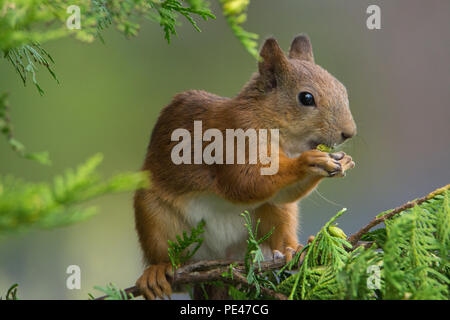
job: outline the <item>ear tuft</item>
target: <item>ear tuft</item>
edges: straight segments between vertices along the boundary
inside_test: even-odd
[[[309,37],[305,34],[301,34],[294,39],[291,45],[290,51],[289,54],[289,58],[308,61],[314,63],[314,58],[313,54],[312,47]]]
[[[271,87],[275,87],[278,81],[281,80],[286,73],[288,68],[288,61],[283,51],[277,43],[276,39],[272,38],[268,38],[264,43],[260,53],[262,59],[259,63],[259,71],[262,77],[271,83],[272,83]]]

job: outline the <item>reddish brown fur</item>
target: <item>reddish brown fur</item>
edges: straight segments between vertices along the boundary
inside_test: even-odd
[[[349,136],[355,135],[355,125],[349,109],[346,91],[343,85],[323,69],[314,63],[310,40],[305,36],[298,36],[292,44],[288,59],[273,39],[267,39],[261,51],[262,61],[259,65],[259,70],[235,98],[224,98],[202,91],[192,90],[176,95],[170,104],[164,108],[154,128],[143,168],[152,174],[152,189],[137,191],[135,197],[136,226],[146,262],[149,266],[137,283],[147,299],[171,293],[166,277],[170,273],[167,240],[174,240],[176,235],[190,229],[183,211],[191,196],[207,193],[214,194],[233,203],[258,204],[253,215],[261,220],[260,230],[263,235],[275,226],[274,232],[268,241],[269,249],[280,251],[290,259],[298,246],[297,235],[298,218],[297,201],[313,190],[322,179],[332,173],[336,176],[343,176],[346,170],[354,166],[352,158],[344,154],[332,155],[312,149],[318,143],[333,144],[342,142],[341,132]],[[193,132],[194,120],[202,120],[204,131],[209,128],[216,128],[225,133],[225,129],[280,128],[279,171],[274,175],[260,175],[261,164],[239,164],[227,165],[187,164],[175,165],[170,158],[171,150],[178,142],[171,142],[171,133],[178,128],[183,128]],[[317,108],[299,107],[297,96],[301,90],[313,93]]]

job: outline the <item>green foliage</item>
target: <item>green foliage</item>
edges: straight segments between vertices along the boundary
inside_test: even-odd
[[[37,66],[38,65],[45,67],[54,79],[59,82],[50,66],[54,61],[50,54],[46,51],[37,43],[32,43],[30,44],[25,44],[18,47],[7,50],[4,54],[5,59],[11,64],[19,75],[23,82],[24,86],[27,84],[28,75],[30,75],[34,84],[38,90],[38,91],[42,96],[44,92],[38,83],[36,78]]]
[[[105,287],[98,286],[94,286],[94,290],[95,289],[102,292],[107,296],[103,299],[106,300],[133,300],[134,298],[132,294],[127,294],[124,290],[119,288],[115,285],[112,282]],[[89,294],[90,299],[94,300],[94,296],[91,294]]]
[[[384,298],[389,299],[449,299],[448,287],[450,283],[448,271],[449,265],[448,255],[450,247],[449,242],[450,211],[449,200],[450,192],[446,190],[443,194],[438,195],[419,206],[416,206],[387,223],[387,240],[383,247],[384,255],[384,273],[385,279]]]
[[[13,285],[8,289],[8,290],[5,296],[5,300],[19,300],[19,298],[17,296],[17,291],[18,285],[17,283]],[[0,300],[2,300],[2,298],[0,295]]]
[[[246,21],[247,17],[246,11],[250,3],[250,0],[220,0],[222,5],[223,13],[230,27],[235,35],[244,47],[251,55],[257,59],[260,59],[259,54],[257,48],[258,45],[257,40],[259,38],[258,34],[252,33],[247,31],[243,29],[242,24]]]
[[[269,272],[261,272],[260,263],[265,259],[260,247],[260,244],[272,235],[273,230],[258,239],[258,229],[260,221],[257,221],[254,228],[251,217],[248,210],[241,214],[244,219],[244,225],[248,232],[247,246],[244,261],[246,278],[250,287],[239,290],[231,285],[228,286],[229,294],[235,299],[241,300],[263,298],[261,294],[261,286],[269,287],[276,288],[269,279]],[[177,235],[177,244],[169,240],[169,257],[172,263],[175,268],[188,261],[195,253],[203,242],[203,239],[199,237],[204,231],[205,224],[202,220],[197,227],[191,230],[191,234],[189,237],[185,231],[182,238]],[[222,273],[222,277],[228,277],[233,278],[233,266],[231,263],[228,271]],[[191,245],[196,245],[192,252],[184,252]],[[223,286],[223,283],[217,280],[214,284],[218,286]],[[208,298],[205,289],[204,294],[206,299]]]
[[[209,3],[202,0],[111,0],[78,0],[75,4],[80,8],[81,16],[81,29],[68,29],[65,23],[72,13],[66,10],[72,3],[62,0],[47,1],[43,0],[0,0],[0,28],[3,32],[0,36],[0,50],[6,51],[30,43],[42,43],[72,35],[80,41],[91,42],[97,37],[99,32],[112,24],[127,37],[136,35],[139,30],[141,19],[147,19],[158,22],[169,34],[165,34],[166,38],[170,40],[170,34],[176,35],[175,28],[178,13],[183,16],[198,30],[192,15],[197,15],[204,19],[215,18],[208,7]]]
[[[244,226],[246,227],[248,234],[246,253],[245,252],[244,261],[245,269],[247,276],[247,280],[250,286],[251,286],[245,293],[248,298],[258,298],[261,294],[260,290],[262,286],[271,286],[271,282],[267,278],[267,274],[260,272],[261,268],[260,263],[264,261],[264,256],[260,246],[262,242],[269,238],[273,231],[273,229],[269,232],[258,239],[258,228],[261,220],[257,220],[255,227],[253,228],[252,220],[248,211],[246,211],[240,215],[242,215],[245,222]]]
[[[173,12],[177,12],[187,19],[197,31],[201,31],[192,16],[192,14],[198,15],[206,21],[210,18],[214,19],[216,18],[209,9],[209,3],[202,0],[189,0],[185,1],[190,5],[186,8],[179,0],[167,0],[162,2],[150,2],[150,6],[157,11],[158,15],[156,19],[164,31],[166,40],[170,43],[171,35],[177,35],[175,28],[177,21],[177,15]]]
[[[248,233],[247,248],[244,260],[246,277],[250,286],[238,288],[229,285],[229,294],[234,299],[266,299],[261,293],[261,287],[274,289],[292,299],[311,300],[344,299],[433,299],[448,300],[449,296],[450,204],[450,193],[448,186],[431,195],[430,199],[403,212],[385,222],[387,227],[368,232],[363,239],[371,246],[361,246],[354,248],[346,239],[344,232],[336,226],[336,220],[343,215],[346,209],[340,211],[324,225],[309,244],[304,247],[300,252],[275,275],[270,271],[262,272],[259,267],[264,258],[260,247],[261,243],[269,237],[271,232],[257,239],[259,220],[253,228],[251,216],[248,212],[242,213]],[[224,277],[233,277],[231,264],[230,271],[222,273]],[[296,268],[300,265],[297,272],[289,271]]]
[[[45,68],[55,80],[59,82],[52,68],[54,61],[52,57],[41,45],[46,42],[70,36],[85,42],[92,42],[97,38],[104,42],[101,32],[112,25],[127,37],[137,36],[140,26],[141,20],[146,19],[158,23],[163,29],[165,38],[170,43],[171,37],[177,35],[176,28],[179,15],[183,16],[197,31],[201,31],[193,17],[197,16],[205,20],[216,18],[209,8],[210,1],[199,0],[79,0],[75,4],[80,10],[80,29],[68,28],[67,23],[74,11],[68,11],[70,4],[63,0],[0,0],[0,53],[11,65],[19,75],[24,85],[31,79],[39,94],[43,95],[44,91],[37,80],[38,66]],[[245,11],[250,0],[221,0],[226,18],[236,36],[250,53],[259,58],[256,48],[257,35],[247,32],[240,26],[246,19]],[[25,157],[43,163],[49,163],[48,153],[25,153],[23,145],[11,136],[8,141],[13,150]],[[0,103],[0,130],[4,133],[10,129],[9,118],[3,117]]]
[[[248,247],[245,259],[247,278],[255,286],[271,288],[286,295],[291,299],[312,300],[341,299],[429,299],[449,300],[449,296],[450,204],[450,196],[449,185],[430,195],[428,200],[386,221],[386,227],[368,233],[364,238],[371,246],[360,246],[355,248],[346,240],[344,232],[335,226],[335,222],[346,210],[341,210],[318,232],[313,241],[306,246],[274,276],[269,272],[260,272],[255,265],[263,261],[259,246],[262,241],[256,240],[257,224],[254,232],[251,223],[251,219],[247,211],[244,216],[249,234]],[[228,294],[235,299],[260,299],[264,297],[248,288],[238,289],[231,286]],[[290,270],[300,264],[299,270],[294,273]],[[231,270],[223,276],[233,276]],[[260,240],[267,239],[267,235]]]
[[[163,0],[80,0],[75,3],[81,10],[80,29],[69,29],[66,23],[73,12],[67,10],[70,4],[63,0],[54,0],[50,1],[40,0],[0,0],[0,52],[11,64],[21,77],[22,81],[26,84],[28,74],[32,75],[32,80],[41,95],[43,91],[39,85],[36,77],[37,65],[41,65],[49,71],[53,78],[57,80],[56,76],[50,66],[53,61],[52,57],[42,48],[41,44],[53,40],[73,36],[78,40],[85,42],[91,42],[98,38],[103,41],[101,32],[112,25],[127,37],[137,36],[140,26],[141,20],[145,19],[159,23],[164,32],[164,36],[169,43],[172,35],[177,35],[176,30],[179,15],[183,16],[196,30],[200,30],[193,16],[200,16],[203,20],[216,19],[209,8],[209,1],[199,0]]]
[[[345,249],[349,249],[353,247],[342,237],[334,235],[329,230],[332,225],[347,209],[343,209],[334,216],[318,233],[312,242],[304,247],[287,265],[289,269],[295,266],[299,263],[302,253],[305,253],[304,259],[300,267],[299,272],[290,277],[282,282],[278,287],[280,291],[287,294],[289,290],[289,299],[299,299],[316,298],[321,297],[316,292],[323,292],[325,297],[330,298],[330,290],[324,290],[324,286],[328,285],[331,280],[332,283],[334,277],[329,278],[335,271],[340,269],[344,265],[348,258],[349,254]],[[292,283],[292,286],[287,285]]]
[[[380,247],[384,246],[385,243],[387,238],[386,229],[384,228],[380,228],[369,232],[363,235],[361,238],[362,241],[376,242]]]
[[[195,254],[202,244],[204,239],[200,237],[204,232],[205,223],[202,219],[194,229],[193,227],[189,236],[188,236],[186,232],[183,232],[182,237],[176,234],[176,242],[169,240],[168,241],[169,246],[168,250],[168,254],[173,267],[173,268],[177,268],[187,261]],[[193,250],[188,248],[193,247]]]
[[[65,225],[81,221],[93,215],[95,211],[93,207],[84,207],[79,204],[106,194],[134,190],[148,185],[148,175],[144,172],[118,174],[107,180],[102,182],[96,170],[102,159],[102,155],[98,154],[88,160],[76,170],[67,170],[64,175],[56,177],[53,183],[36,183],[24,182],[10,176],[0,177],[0,234],[25,230],[32,228],[51,228]]]
[[[329,234],[329,227],[344,211],[332,218],[319,232],[312,243],[303,250],[306,254],[298,272],[282,281],[277,287],[278,291],[288,295],[292,299],[436,299],[447,300],[449,296],[449,249],[450,208],[449,201],[450,193],[447,186],[441,194],[435,195],[427,201],[401,213],[386,221],[386,228],[378,229],[367,234],[363,239],[374,243],[370,248],[359,247],[353,250],[346,241]],[[374,267],[379,270],[380,288],[370,288],[368,284]],[[300,252],[287,267],[295,266],[300,261]]]
[[[56,76],[50,66],[53,61],[52,57],[40,46],[46,42],[70,36],[84,42],[91,42],[98,38],[103,42],[102,31],[109,27],[113,26],[127,37],[136,36],[139,32],[141,21],[145,19],[156,22],[162,27],[165,39],[170,42],[172,36],[177,36],[176,28],[179,16],[184,17],[197,31],[201,31],[194,17],[197,16],[204,20],[216,18],[209,8],[211,1],[199,0],[81,0],[75,2],[81,13],[81,29],[69,29],[66,24],[72,13],[67,11],[69,4],[63,0],[54,0],[50,1],[40,0],[0,0],[0,52],[11,64],[18,73],[25,85],[27,78],[27,73],[31,74],[32,80],[41,95],[43,91],[39,85],[36,78],[37,69],[35,64],[44,66],[56,81]],[[220,0],[224,15],[233,32],[249,53],[258,59],[257,44],[258,35],[244,30],[242,26],[246,19],[246,10],[249,4],[250,0]]]
[[[372,273],[367,271],[369,271],[374,267],[381,269],[382,267],[382,253],[373,249],[366,249],[362,247],[359,247],[351,252],[345,264],[336,274],[336,282],[337,286],[336,295],[332,298],[343,299],[354,299],[358,300],[365,299],[375,299],[377,296],[376,291],[370,288],[367,283]],[[380,285],[382,285],[382,279],[380,279]]]

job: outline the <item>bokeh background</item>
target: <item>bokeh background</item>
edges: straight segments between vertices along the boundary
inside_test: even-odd
[[[450,2],[446,0],[348,1],[288,1],[252,0],[249,10],[246,29],[261,34],[261,41],[267,36],[275,36],[286,51],[296,33],[307,32],[312,40],[316,61],[343,82],[348,89],[351,108],[359,130],[358,136],[346,145],[344,150],[353,156],[357,165],[344,179],[331,179],[322,183],[317,191],[301,203],[301,242],[314,233],[333,215],[343,207],[349,208],[338,224],[349,234],[356,231],[373,216],[448,183],[450,179],[448,143],[450,134],[449,115]],[[225,96],[234,96],[256,69],[256,62],[240,45],[221,16],[217,2],[212,3],[218,20],[198,23],[203,31],[199,34],[185,20],[178,30],[179,36],[168,46],[159,25],[145,22],[138,37],[128,40],[112,29],[104,33],[105,43],[84,44],[71,39],[56,41],[44,45],[56,60],[55,70],[61,82],[57,85],[43,69],[38,76],[46,94],[42,98],[31,84],[24,89],[18,76],[4,60],[0,61],[0,91],[9,91],[16,136],[32,151],[49,150],[53,164],[50,168],[17,157],[0,138],[0,175],[10,174],[32,181],[48,181],[66,168],[76,166],[95,153],[101,152],[106,156],[100,171],[106,176],[116,172],[137,170],[141,166],[151,131],[159,112],[176,93],[189,89],[202,89]],[[132,286],[142,270],[141,255],[134,227],[132,204],[132,193],[103,197],[94,203],[99,209],[98,215],[83,223],[50,231],[36,231],[0,239],[0,291],[2,295],[15,282],[19,283],[19,297],[25,299],[86,299],[88,293],[101,294],[92,287],[113,282],[120,287]],[[72,264],[80,265],[82,275],[82,290],[66,290],[66,267]],[[366,9],[371,3],[381,6],[381,30],[367,30],[366,25]]]

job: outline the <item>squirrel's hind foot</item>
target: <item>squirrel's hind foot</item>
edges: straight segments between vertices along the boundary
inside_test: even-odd
[[[157,298],[164,299],[165,296],[170,298],[172,293],[172,289],[168,279],[172,277],[172,267],[170,263],[161,264],[151,265],[145,270],[141,276],[136,282],[136,286],[138,287],[145,299],[149,300],[153,300]]]

